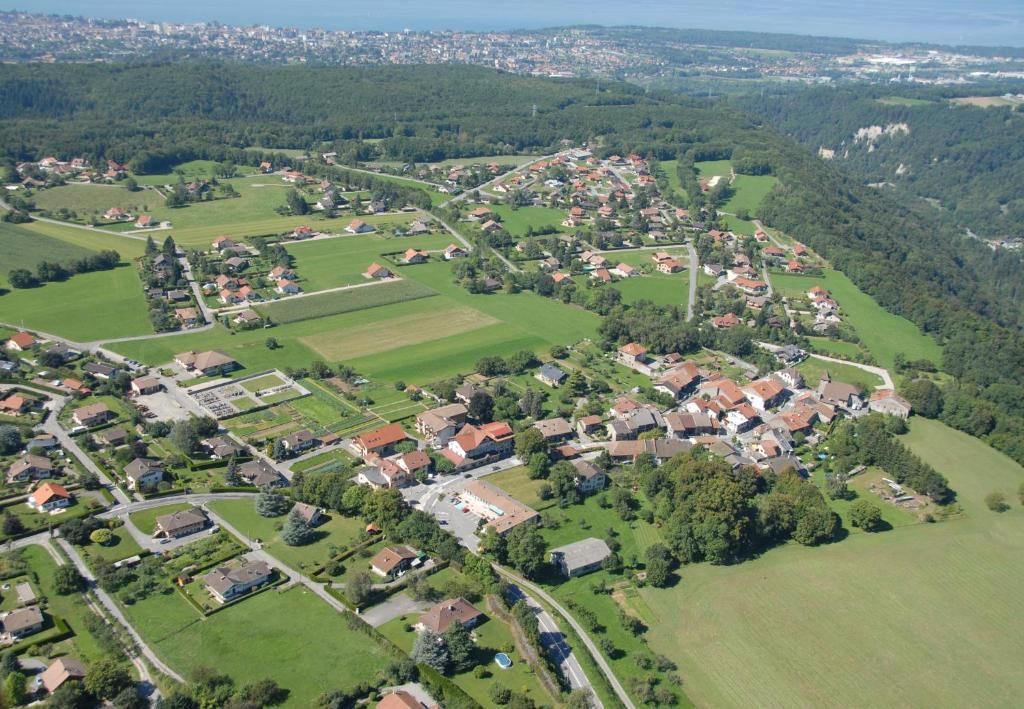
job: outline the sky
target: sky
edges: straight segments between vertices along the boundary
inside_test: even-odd
[[[775,32],[932,43],[1024,46],[1024,0],[711,0],[566,0],[562,1],[518,0],[513,3],[473,0],[288,0],[79,0],[20,0],[19,5],[9,8],[36,12],[180,22],[216,21],[234,25],[264,24],[274,26],[355,30],[526,29],[574,24],[634,25]]]

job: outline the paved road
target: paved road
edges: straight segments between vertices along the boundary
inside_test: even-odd
[[[414,600],[407,594],[403,592],[394,595],[382,603],[375,606],[360,614],[364,621],[374,627],[378,627],[400,616],[421,613],[428,609],[432,604],[428,602],[419,602]]]
[[[815,354],[809,354],[810,357],[823,361],[852,366],[867,372],[877,375],[883,380],[883,384],[876,386],[876,389],[895,389],[894,383],[888,370],[884,368],[840,359],[823,355]]]
[[[353,284],[314,291],[305,291],[274,301],[268,301],[263,305],[272,305],[273,303],[289,301],[311,296],[370,287],[403,280],[399,275],[389,279],[376,279],[362,283]],[[218,315],[233,313],[252,308],[252,304],[242,304],[222,308],[218,308],[212,312]],[[190,333],[200,331],[200,328],[193,328],[183,332]]]
[[[161,672],[179,682],[184,683],[185,679],[162,661],[146,643],[124,615],[120,608],[104,590],[99,587],[93,574],[74,546],[62,539],[58,539],[58,543],[74,564],[82,576],[88,580],[96,596],[107,612],[125,628],[138,646],[139,650],[148,661]]]
[[[209,324],[213,322],[213,315],[210,309],[206,303],[200,285],[194,277],[190,263],[185,256],[180,256],[179,261],[183,270],[183,274],[187,280],[191,290],[206,323]]]
[[[511,170],[495,177],[467,191],[465,191],[442,203],[437,206],[444,208],[463,200],[472,192],[487,189],[491,187],[495,184],[506,180],[513,175],[528,170],[530,166],[542,161],[552,159],[561,154],[567,153],[570,151],[563,151],[561,152],[539,157],[531,161],[518,166]]]

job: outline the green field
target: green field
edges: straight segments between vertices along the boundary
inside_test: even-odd
[[[930,105],[934,102],[928,100],[899,96],[888,96],[877,99],[878,102],[885,105],[895,105],[912,107],[915,106]]]
[[[211,160],[193,160],[177,165],[171,173],[160,173],[145,175],[133,175],[138,185],[157,185],[162,186],[168,184],[172,185],[176,183],[180,174],[186,182],[198,179],[210,179],[213,175],[218,163]],[[240,166],[239,170],[243,172],[248,168]]]
[[[75,260],[95,254],[94,250],[29,230],[18,225],[0,222],[0,286],[8,286],[7,275],[11,269],[25,269],[35,272],[39,263],[44,260],[66,265]]]
[[[142,256],[145,246],[145,239],[141,237],[125,236],[119,236],[112,232],[99,229],[81,228],[59,224],[36,221],[28,224],[18,225],[20,228],[56,239],[65,243],[96,251],[106,249],[117,250],[126,260]]]
[[[641,591],[656,618],[648,635],[653,648],[677,660],[689,694],[696,704],[707,706],[1017,706],[1024,684],[1019,668],[1024,652],[1024,634],[1019,632],[1024,611],[1024,565],[1024,512],[1018,504],[1002,516],[986,510],[982,497],[993,489],[1012,493],[1024,478],[1024,469],[981,442],[938,423],[914,417],[905,443],[949,478],[967,515],[944,523],[911,525],[876,534],[855,534],[837,543],[813,549],[790,544],[734,567],[684,566],[675,589]]]
[[[655,272],[644,276],[620,280],[614,284],[615,288],[621,292],[625,303],[633,303],[639,300],[649,300],[661,305],[675,305],[686,307],[688,298],[689,278],[688,272],[685,271],[670,275]]]
[[[60,335],[79,342],[152,333],[138,272],[133,265],[123,265],[112,270],[75,275],[66,281],[45,284],[37,288],[12,290],[0,298],[0,321],[22,324],[26,327]]]
[[[260,539],[263,544],[262,548],[286,565],[303,573],[308,573],[327,562],[332,555],[331,548],[346,548],[358,540],[365,525],[358,519],[344,517],[336,513],[331,513],[330,520],[316,527],[318,537],[313,543],[298,547],[289,546],[280,540],[278,527],[286,521],[287,517],[269,518],[259,515],[255,510],[255,500],[224,500],[210,503],[210,510],[221,516],[241,533],[251,539]]]
[[[812,358],[808,358],[795,367],[803,374],[807,386],[815,388],[826,371],[834,381],[839,381],[859,386],[866,392],[870,392],[875,388],[883,384],[882,379],[876,375],[848,364],[840,364]]]
[[[731,185],[733,194],[723,206],[721,210],[735,214],[737,211],[745,209],[749,214],[755,214],[762,201],[777,182],[777,178],[769,175],[761,176],[756,176],[737,174]],[[749,233],[753,233],[753,229]]]
[[[670,189],[677,193],[678,198],[685,198],[686,192],[682,185],[681,180],[678,174],[678,160],[668,160],[664,161],[660,161],[658,165],[664,173],[669,185]],[[666,195],[666,198],[669,202],[678,201],[673,199],[676,195]]]
[[[396,237],[388,238],[376,234],[347,236],[287,245],[287,250],[295,259],[293,265],[300,278],[302,288],[308,292],[353,284],[369,282],[363,275],[372,262],[383,262],[382,254],[388,252],[402,252],[410,248],[432,251],[441,251],[451,243],[451,236],[446,234],[442,234],[408,237]]]
[[[156,594],[125,608],[126,614],[161,658],[186,677],[203,667],[232,676],[238,686],[270,677],[291,692],[283,707],[308,707],[321,692],[352,687],[373,677],[391,661],[390,657],[366,635],[348,628],[344,617],[302,586],[282,592],[272,590],[263,592],[204,619],[177,593]]]
[[[850,324],[881,366],[892,369],[896,352],[902,352],[910,359],[926,359],[941,365],[942,355],[940,346],[931,338],[922,333],[912,322],[885,310],[868,295],[859,290],[846,275],[838,271],[826,270],[821,277],[798,276],[783,274],[771,274],[773,287],[788,297],[805,297],[808,289],[817,284],[829,291],[840,305],[842,318]]]
[[[570,228],[564,227],[560,224],[567,217],[567,211],[543,207],[521,207],[515,210],[508,204],[492,205],[493,212],[500,216],[502,225],[509,234],[516,237],[521,237],[526,235],[528,228],[532,227],[535,230],[548,227],[552,227],[559,232],[570,232]]]
[[[554,503],[550,500],[542,501],[538,496],[537,491],[545,483],[545,479],[530,479],[529,470],[526,466],[520,466],[487,476],[487,482],[500,488],[516,499],[535,509],[541,509]]]
[[[141,213],[150,213],[151,209],[163,208],[164,200],[157,192],[150,190],[141,190],[132,192],[120,185],[86,184],[67,184],[67,185],[40,190],[33,196],[38,209],[53,211],[64,209],[76,212],[78,220],[89,223],[93,221],[104,222],[103,214],[112,207],[119,207],[136,217]]]
[[[732,168],[730,160],[719,160],[715,161],[703,161],[694,163],[699,176],[703,178],[709,178],[715,176],[720,176],[727,180],[730,177]]]
[[[861,351],[857,344],[840,340],[835,340],[825,337],[809,337],[808,339],[813,345],[816,350],[825,355],[843,358],[850,358],[858,354]]]
[[[122,528],[114,529],[111,543],[104,545],[92,543],[81,549],[87,558],[101,559],[113,562],[142,553],[143,549],[135,540],[128,531]]]

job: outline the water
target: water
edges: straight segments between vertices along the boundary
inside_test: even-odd
[[[265,25],[284,27],[363,30],[526,29],[576,24],[639,25],[758,31],[951,44],[1024,46],[1024,3],[1020,0],[809,0],[676,0],[633,0],[629,2],[602,0],[571,0],[554,3],[542,0],[520,0],[512,4],[487,0],[375,0],[368,2],[329,0],[152,0],[19,0],[17,9],[38,12],[179,22],[218,21],[232,25]]]

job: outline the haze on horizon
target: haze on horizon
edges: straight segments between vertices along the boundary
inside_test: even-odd
[[[545,27],[586,24],[659,26],[666,27],[756,31],[956,45],[1024,46],[1024,2],[1009,0],[907,0],[895,3],[882,0],[863,0],[855,4],[838,0],[784,0],[775,4],[752,0],[639,0],[626,5],[606,0],[571,0],[555,3],[538,0],[522,0],[513,7],[463,0],[445,0],[426,3],[409,0],[376,0],[372,2],[325,3],[321,0],[293,0],[287,4],[274,0],[180,0],[174,4],[159,0],[97,0],[84,5],[80,0],[32,0],[9,9],[111,19],[130,18],[154,21],[185,22],[216,21],[231,25],[266,25],[282,27],[393,31],[459,29],[470,30],[535,29]]]

